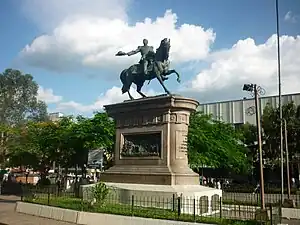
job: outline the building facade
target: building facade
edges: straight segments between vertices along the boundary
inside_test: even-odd
[[[245,99],[245,98],[240,100],[225,101],[212,103],[202,104],[198,107],[198,110],[203,112],[206,114],[212,114],[213,118],[219,120],[236,125],[245,124],[245,123],[256,124],[255,109],[255,103],[254,98]],[[268,96],[266,97],[260,97],[259,101],[261,114],[262,115],[263,110],[268,103],[273,107],[278,107],[279,100],[279,96]],[[283,105],[293,101],[296,105],[300,105],[300,93],[296,93],[294,94],[282,95],[282,103]]]
[[[50,120],[54,122],[59,120],[60,118],[64,116],[64,114],[59,112],[55,112],[53,113],[49,113],[48,115]]]

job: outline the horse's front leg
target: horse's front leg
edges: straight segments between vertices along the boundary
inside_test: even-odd
[[[138,84],[137,87],[137,92],[144,98],[148,97],[143,93],[142,94],[141,90],[143,86],[144,82],[142,82]]]
[[[129,96],[130,100],[134,100],[134,99],[130,93],[129,89],[127,92]]]
[[[164,73],[165,76],[168,76],[174,73],[176,74],[177,78],[177,82],[180,83],[181,81],[180,74],[174,69],[170,70],[169,70]]]
[[[160,74],[156,74],[156,76],[161,85],[166,93],[170,95],[171,94],[169,90],[168,90],[164,84],[162,76]]]

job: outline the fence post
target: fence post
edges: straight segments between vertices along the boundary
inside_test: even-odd
[[[181,197],[178,197],[177,200],[177,213],[178,219],[180,217],[181,213]]]
[[[270,224],[273,225],[273,217],[272,212],[273,214],[272,209],[272,202],[270,205]]]
[[[24,199],[24,198],[23,195],[24,197],[23,190],[23,189],[21,189],[21,201],[25,200]]]
[[[49,206],[50,204],[50,187],[48,187],[47,190],[48,190],[47,195],[47,202]]]
[[[82,193],[81,200],[81,211],[83,211],[83,206],[84,202],[83,199],[84,197]]]
[[[175,194],[173,194],[172,201],[172,211],[175,212]]]
[[[134,216],[134,195],[132,195],[131,204],[131,208],[132,216]]]
[[[194,197],[193,202],[193,217],[195,223],[196,221],[196,200]]]
[[[220,218],[222,218],[222,197],[220,197],[219,208],[220,214]]]
[[[279,209],[278,207],[279,213],[278,211],[279,217],[279,223],[282,223],[282,202],[280,198],[279,203]]]

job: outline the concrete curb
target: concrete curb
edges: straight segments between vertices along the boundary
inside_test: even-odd
[[[62,221],[73,223],[77,223],[78,213],[80,212],[73,210],[65,209],[54,207],[36,204],[21,202],[18,201],[16,204],[16,212],[21,213],[32,215],[34,216],[47,218]]]
[[[124,216],[107,214],[83,212],[55,207],[36,204],[18,201],[16,204],[16,212],[21,213],[37,216],[61,221],[70,222],[75,224],[88,225],[93,225],[98,224],[101,220],[101,224],[110,225],[123,225],[125,224],[136,225],[194,225],[194,223],[177,221],[173,221],[153,219],[145,218]],[[209,224],[198,224],[201,225],[211,225]]]

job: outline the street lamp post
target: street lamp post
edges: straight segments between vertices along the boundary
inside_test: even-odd
[[[264,178],[263,165],[262,148],[262,144],[260,116],[259,99],[258,88],[256,84],[245,84],[243,88],[244,91],[252,92],[253,93],[254,91],[255,103],[256,122],[257,128],[257,135],[258,141],[259,155],[260,175],[260,190],[261,206],[261,210],[265,210],[264,191]]]
[[[282,102],[281,83],[281,69],[280,50],[280,38],[279,19],[279,9],[278,0],[276,0],[276,16],[277,44],[277,58],[278,76],[278,80],[279,104],[279,108],[280,126],[280,143],[281,163],[281,202],[283,202],[284,190],[284,164],[283,145],[283,129],[282,118],[283,120],[282,111]]]

